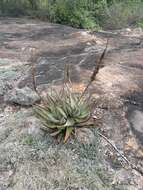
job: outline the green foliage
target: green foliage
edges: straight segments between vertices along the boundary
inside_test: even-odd
[[[76,94],[71,91],[70,88],[67,87],[58,92],[55,90],[48,94],[47,95],[46,99],[44,99],[44,104],[42,105],[36,105],[34,108],[35,115],[40,119],[43,124],[45,129],[50,129],[52,133],[51,134],[52,136],[56,136],[60,134],[62,134],[63,137],[64,135],[64,142],[68,141],[67,140],[71,135],[74,131],[76,127],[80,127],[81,125],[82,124],[87,122],[90,118],[90,111],[87,99],[85,98],[80,98],[82,94]]]
[[[105,1],[101,2],[103,3],[98,4],[98,10],[95,15],[99,20],[99,22],[102,27],[106,29],[120,29],[125,27],[134,26],[138,26],[138,23],[142,23],[143,19],[143,2],[140,0],[129,0],[121,1],[118,0],[114,1],[110,4],[106,4],[108,3]]]
[[[86,5],[85,1],[78,1],[72,0],[74,1],[64,0],[58,0],[54,5],[53,3],[51,10],[53,10],[48,13],[50,13],[50,17],[51,21],[53,21],[64,24],[68,24],[75,27],[86,28],[91,28],[95,27],[95,22],[92,16],[88,10],[86,9],[85,5]]]
[[[15,16],[26,15],[27,13],[27,8],[28,4],[24,1],[20,0],[19,1],[13,0],[1,0],[0,5],[0,15],[5,16]]]
[[[16,16],[27,15],[37,17],[43,20],[47,20],[58,23],[65,24],[79,28],[98,29],[100,26],[106,29],[118,29],[129,26],[133,25],[142,26],[143,18],[142,10],[143,10],[143,0],[123,0],[125,1],[117,0],[0,0],[0,15],[5,16]]]
[[[143,28],[143,20],[142,20],[138,22],[137,25],[139,27]]]
[[[23,141],[23,144],[28,145],[30,146],[34,144],[35,142],[34,138],[30,135],[29,135],[25,137]]]

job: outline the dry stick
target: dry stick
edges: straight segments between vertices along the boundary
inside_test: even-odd
[[[37,91],[36,78],[36,69],[34,65],[34,63],[32,63],[32,77],[33,87],[36,93],[38,94]]]
[[[69,69],[70,71],[69,64],[66,63],[65,65],[64,74],[64,84],[65,84],[70,81],[70,73]]]
[[[31,51],[31,55],[32,53],[30,61],[31,62],[32,74],[32,79],[33,87],[36,93],[39,95],[37,90],[36,79],[36,69],[34,63],[34,58],[36,54],[35,53],[35,48],[33,49],[32,47]]]
[[[98,133],[103,139],[104,137],[104,141],[105,140],[113,147],[115,151],[117,151],[122,158],[130,165],[130,163],[126,157],[118,150],[116,146],[112,144],[112,143],[107,137],[102,134],[103,133],[98,132]]]
[[[69,64],[65,64],[64,77],[64,84],[63,85],[69,88],[68,84],[70,84],[70,88],[72,89],[72,84],[70,76],[70,65]]]
[[[65,92],[67,92],[68,89],[68,94],[70,91],[70,94],[72,90],[73,92],[72,83],[70,79],[70,68],[69,64],[66,63],[65,66],[64,70],[64,74],[63,87],[61,91],[61,95],[64,96]],[[65,89],[66,87],[66,91]]]
[[[64,68],[64,80],[63,84],[66,85],[68,83],[70,83],[72,87],[72,84],[70,78],[70,65],[67,63],[65,63]],[[70,52],[67,54],[70,55]]]
[[[40,102],[41,100],[44,104],[45,102],[41,95],[38,91],[37,89],[36,78],[36,69],[34,63],[32,63],[32,81],[34,90],[40,98]]]
[[[97,64],[95,64],[95,68],[90,78],[90,80],[88,84],[81,95],[80,99],[81,101],[81,99],[85,94],[87,91],[89,87],[95,79],[97,74],[98,74],[100,67],[105,56],[108,46],[109,39],[107,39],[106,47],[105,48]]]
[[[36,76],[36,68],[34,64],[35,63],[31,61],[32,67],[31,65],[32,73],[32,82],[34,90],[38,95],[40,98],[43,103],[44,101],[37,89]],[[33,58],[33,54],[32,57]],[[32,60],[33,60],[34,59],[32,59]]]
[[[111,145],[114,149],[126,162],[130,167],[138,172],[143,176],[143,171],[137,166],[136,166],[127,159],[126,156],[123,155],[118,149],[108,138],[98,131],[97,130],[98,135],[102,137],[107,143]],[[84,127],[87,127],[87,128],[92,126],[96,126],[92,123],[91,124],[87,124],[87,126],[85,123]],[[76,126],[79,128],[83,127],[84,126]]]
[[[118,152],[119,155],[127,162],[130,167],[138,172],[143,176],[143,171],[137,166],[136,166],[127,159],[118,149],[108,138],[98,131],[99,132],[97,132],[99,136],[100,136],[108,143],[113,147],[116,152]]]

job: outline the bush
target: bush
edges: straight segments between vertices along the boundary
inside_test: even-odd
[[[2,0],[2,2],[0,2],[0,15],[5,16],[16,16],[27,15],[27,4],[21,0],[17,1],[13,0],[8,1]]]
[[[88,6],[88,0],[37,0],[11,0],[7,0],[9,1],[2,0],[2,2],[0,2],[0,11],[2,15],[15,16],[24,15],[28,15],[37,17],[44,20],[46,19],[52,21],[50,22],[55,22],[72,26],[80,28],[93,28],[97,25],[94,19]]]
[[[139,24],[137,23],[142,23],[143,21],[143,2],[140,0],[133,0],[117,1],[117,0],[115,1],[109,5],[106,1],[104,1],[98,5],[98,10],[95,14],[97,18],[98,17],[100,25],[104,28],[107,29],[120,29],[124,27],[135,26]]]
[[[91,28],[95,27],[96,23],[95,23],[94,19],[90,13],[86,8],[86,0],[78,1],[72,0],[74,1],[66,0],[59,0],[55,3],[50,5],[49,14],[49,16],[50,20],[58,23],[71,25],[72,26],[82,28]]]
[[[97,30],[100,26],[106,29],[118,29],[130,26],[135,25],[143,26],[143,12],[142,14],[143,6],[143,0],[123,0],[125,1],[117,0],[0,0],[0,14],[3,15],[14,16],[25,15],[29,15],[33,17],[37,17],[43,20],[48,20],[52,22],[69,25],[74,27],[92,29],[96,28]]]

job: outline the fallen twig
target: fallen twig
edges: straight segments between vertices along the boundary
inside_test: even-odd
[[[142,168],[140,168],[137,166],[136,166],[127,159],[126,156],[121,153],[116,146],[116,145],[113,144],[108,138],[98,131],[99,132],[97,132],[99,136],[100,136],[108,143],[113,147],[116,152],[118,152],[118,153],[126,162],[130,167],[138,172],[143,176],[143,171],[140,169]]]
[[[32,79],[33,87],[35,91],[36,93],[37,91],[36,78],[36,70],[34,64],[32,62]],[[38,94],[38,93],[37,92],[37,94]]]

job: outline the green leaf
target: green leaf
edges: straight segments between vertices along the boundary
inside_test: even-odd
[[[57,130],[57,131],[50,134],[50,135],[54,137],[55,136],[56,136],[62,132],[62,130]]]
[[[69,127],[74,126],[75,122],[73,119],[67,119],[66,124],[65,122],[64,127]]]
[[[57,107],[57,109],[60,113],[66,120],[67,116],[63,109],[59,107]]]
[[[43,120],[41,120],[42,124],[46,127],[50,129],[54,129],[58,127],[57,126],[47,122]]]
[[[64,139],[64,143],[66,143],[72,133],[73,129],[72,127],[68,127],[67,126],[65,135]]]
[[[71,93],[70,96],[70,104],[72,108],[76,107],[76,103]]]

